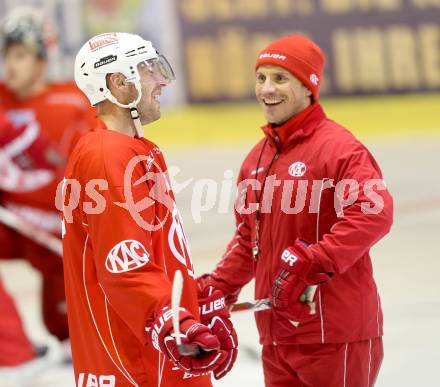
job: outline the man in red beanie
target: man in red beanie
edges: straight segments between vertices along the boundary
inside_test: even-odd
[[[260,52],[256,64],[256,95],[268,122],[263,128],[264,137],[250,152],[243,163],[238,179],[238,197],[235,209],[237,228],[225,254],[213,272],[198,278],[199,287],[213,286],[223,291],[230,303],[234,301],[243,286],[255,277],[255,295],[256,299],[271,298],[272,309],[255,313],[259,331],[266,387],[315,386],[374,386],[383,357],[382,336],[382,313],[379,295],[373,276],[369,249],[389,231],[393,220],[392,197],[386,188],[378,165],[368,150],[346,129],[327,118],[318,100],[325,57],[320,47],[302,35],[289,35],[276,40]]]

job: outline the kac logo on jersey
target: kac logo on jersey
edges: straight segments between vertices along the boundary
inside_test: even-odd
[[[288,170],[288,173],[293,177],[300,177],[304,175],[306,171],[307,167],[306,166],[303,162],[298,161],[291,164]]]
[[[149,254],[143,244],[135,240],[125,240],[120,242],[111,249],[106,258],[106,267],[109,272],[114,273],[121,273],[133,270],[146,265],[149,261]]]

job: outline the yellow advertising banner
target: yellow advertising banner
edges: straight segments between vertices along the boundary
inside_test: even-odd
[[[313,38],[324,50],[327,56],[322,95],[380,94],[408,92],[440,91],[440,0],[214,0],[181,0],[177,1],[189,101],[198,102],[244,100],[252,96],[254,80],[254,65],[258,52],[275,37],[290,33],[301,33]]]

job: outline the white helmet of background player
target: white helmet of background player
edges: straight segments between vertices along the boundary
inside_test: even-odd
[[[139,136],[142,136],[142,128],[136,107],[142,96],[138,65],[143,63],[150,67],[152,71],[159,71],[166,80],[170,81],[175,79],[174,73],[170,65],[164,56],[160,55],[150,42],[135,34],[115,32],[97,35],[84,44],[77,54],[75,62],[75,81],[78,86],[87,96],[92,106],[107,99],[118,106],[129,109]],[[106,75],[112,73],[121,73],[126,77],[126,81],[132,83],[137,91],[137,97],[128,104],[122,104],[113,96],[107,86]]]
[[[52,26],[46,20],[42,12],[35,8],[28,6],[16,7],[1,21],[0,34],[3,51],[15,44],[23,44],[32,49],[39,58],[43,59],[47,59],[49,46],[56,42],[56,36]]]

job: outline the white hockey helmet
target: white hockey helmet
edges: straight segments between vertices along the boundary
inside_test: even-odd
[[[92,38],[84,44],[77,54],[75,62],[75,82],[88,98],[92,106],[106,99],[122,107],[135,109],[141,98],[140,76],[138,70],[138,65],[143,62],[156,71],[159,71],[165,79],[170,81],[175,79],[172,68],[164,56],[160,55],[150,42],[137,35],[129,33],[112,32],[98,35]],[[107,87],[106,80],[106,75],[111,73],[121,73],[126,77],[126,81],[133,83],[138,92],[137,99],[126,105],[119,103]]]

